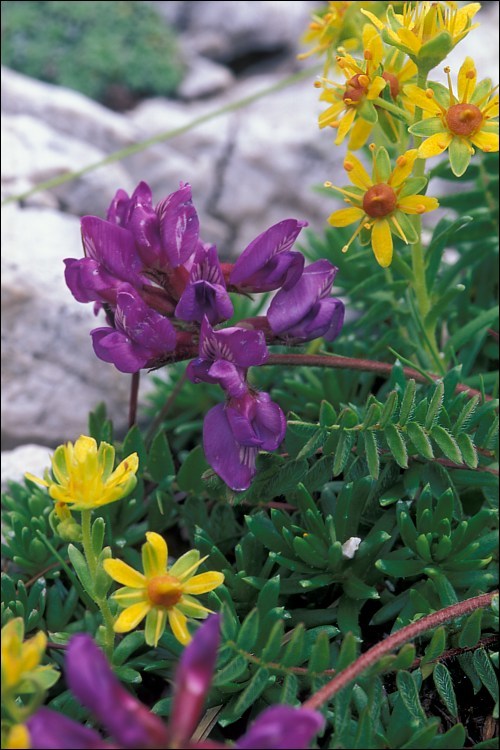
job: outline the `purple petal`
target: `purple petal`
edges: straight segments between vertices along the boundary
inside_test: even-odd
[[[226,415],[235,439],[239,443],[244,446],[257,446],[264,450],[274,450],[280,445],[284,438],[286,429],[286,419],[280,407],[272,401],[268,393],[248,393],[242,397],[231,400],[226,410]]]
[[[161,256],[158,260],[160,268],[171,266],[175,268],[184,263],[197,249],[199,238],[199,222],[196,210],[192,202],[192,193],[190,185],[186,184],[159,203],[156,209],[160,222],[160,233],[163,251]]]
[[[136,286],[141,286],[144,282],[140,275],[143,265],[138,253],[132,233],[126,229],[93,216],[86,216],[81,219],[82,238],[86,257],[91,258],[99,263],[113,276],[123,281],[127,281]]]
[[[318,712],[306,709],[296,708],[289,706],[272,706],[264,711],[253,723],[248,731],[236,744],[237,750],[306,750],[310,745],[315,735],[321,731],[325,723],[323,716]]]
[[[115,747],[103,741],[99,734],[93,730],[81,725],[60,713],[47,708],[42,707],[28,720],[27,725],[30,737],[30,747],[34,750],[44,750],[48,748],[55,750],[89,750]]]
[[[85,257],[80,259],[65,259],[65,280],[68,287],[77,301],[83,303],[93,301],[105,301],[115,305],[116,301],[116,288],[122,281],[109,274],[99,262],[93,259]]]
[[[242,491],[248,488],[256,471],[255,464],[258,449],[253,447],[242,447],[235,439],[227,418],[225,407],[220,403],[208,411],[205,417],[203,429],[203,439],[204,449],[207,460],[215,471],[229,487],[235,491]]]
[[[171,735],[171,746],[184,747],[184,743],[190,739],[198,723],[208,691],[212,682],[220,639],[220,615],[213,615],[197,630],[190,644],[185,648],[178,665],[175,678],[175,688],[169,728]]]
[[[124,334],[109,327],[102,327],[91,330],[92,342],[95,354],[100,359],[106,362],[114,364],[119,371],[126,373],[135,373],[146,366],[151,357],[149,352],[142,349],[133,343],[130,338]]]
[[[79,701],[89,709],[93,715],[123,748],[160,747],[167,745],[167,731],[163,722],[127,691],[113,673],[104,654],[87,634],[78,634],[71,639],[68,646],[66,660],[66,676],[70,688]]]
[[[329,341],[333,341],[341,331],[344,319],[345,309],[343,302],[336,298],[332,297],[320,300],[309,312],[305,317],[294,326],[292,326],[280,335],[296,341],[307,341],[322,337]]]
[[[148,307],[137,292],[131,285],[122,284],[117,295],[117,307],[115,315],[115,325],[135,343],[149,353],[151,357],[160,356],[175,349],[176,339],[176,333],[170,321],[162,315]]]
[[[175,310],[175,317],[182,320],[200,322],[206,316],[210,323],[214,325],[230,318],[235,310],[224,286],[215,285],[203,280],[193,282],[188,282]]]
[[[154,267],[161,252],[161,245],[159,223],[158,216],[152,207],[138,205],[133,208],[127,228],[132,234],[136,243],[137,251],[141,259],[145,266]]]
[[[319,260],[307,267],[299,280],[291,289],[279,291],[272,301],[267,314],[269,322],[274,333],[279,334],[286,331],[304,318],[318,301],[329,295],[336,274],[338,269],[326,260]]]
[[[298,253],[287,253],[295,241],[303,227],[307,226],[307,222],[300,222],[294,219],[286,219],[274,225],[264,232],[251,242],[238,259],[234,265],[230,277],[230,283],[238,287],[251,289],[257,292],[274,290],[285,284],[290,285],[296,281],[302,270],[304,262],[303,257]],[[277,257],[281,254],[287,255],[286,261],[278,262]]]
[[[139,205],[152,207],[152,193],[150,188],[145,182],[141,182],[136,188],[134,192],[130,198],[124,190],[118,190],[108,209],[107,216],[108,221],[123,227],[127,227],[134,206]]]
[[[201,327],[199,352],[201,358],[213,360],[224,359],[229,361],[240,367],[245,368],[262,365],[268,359],[269,353],[266,346],[265,335],[262,331],[251,330],[235,327],[226,328],[220,331],[213,331],[208,320],[204,320]]]

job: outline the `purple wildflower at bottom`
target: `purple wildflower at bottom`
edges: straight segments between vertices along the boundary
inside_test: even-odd
[[[83,726],[62,714],[47,708],[40,708],[27,722],[32,750],[95,750],[105,748],[117,750],[167,748],[184,748],[188,750],[228,750],[228,745],[211,741],[190,741],[201,715],[203,706],[212,681],[220,637],[220,616],[214,615],[207,620],[184,651],[177,668],[171,719],[167,725],[127,691],[113,673],[104,655],[88,634],[78,634],[69,641],[66,657],[66,674],[69,687],[77,699],[90,710],[97,721],[102,724],[117,744],[105,741],[97,731]],[[253,722],[248,731],[235,745],[240,750],[306,750],[314,737],[324,726],[324,718],[317,711],[287,706],[276,706],[267,709]]]
[[[169,320],[150,308],[131,285],[122,284],[117,294],[117,303],[114,322],[115,328],[101,327],[91,331],[94,351],[101,360],[114,364],[120,372],[133,373],[144,367],[152,365],[174,349],[176,344],[176,332]]]
[[[233,491],[244,491],[248,488],[256,472],[256,460],[259,450],[272,451],[279,447],[284,438],[286,430],[286,418],[280,407],[272,401],[267,393],[252,393],[248,391],[244,396],[232,399],[226,405],[220,404],[209,410],[205,417],[203,431],[203,444],[207,460],[214,470]]]

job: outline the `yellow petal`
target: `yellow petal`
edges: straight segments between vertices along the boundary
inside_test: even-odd
[[[459,102],[469,101],[469,97],[475,87],[477,76],[477,71],[473,60],[471,57],[467,57],[460,68],[458,75],[458,96]],[[465,98],[463,96],[467,93],[470,95]]]
[[[112,594],[112,598],[123,608],[127,607],[140,602],[147,600],[147,593],[145,588],[141,589],[126,587],[122,587]]]
[[[384,23],[376,16],[371,12],[363,8],[361,8],[361,13],[367,17],[379,30],[383,30],[385,27]]]
[[[114,624],[114,631],[118,633],[128,632],[138,626],[151,609],[151,605],[146,602],[140,602],[125,609],[118,617]]]
[[[348,153],[344,161],[344,168],[347,172],[350,180],[354,185],[364,190],[367,190],[374,185],[371,179],[363,165],[359,159],[351,153]]]
[[[163,537],[154,532],[148,532],[146,535],[147,542],[142,547],[142,559],[144,572],[147,578],[164,575],[167,569],[168,547]]]
[[[418,72],[418,68],[412,60],[408,60],[397,74],[398,79],[400,84],[402,84],[416,76]]]
[[[426,112],[428,112],[434,115],[441,114],[441,109],[435,100],[435,98],[427,95],[426,91],[422,89],[414,84],[409,84],[404,87],[403,92],[412,104]]]
[[[334,227],[345,227],[363,218],[365,212],[360,208],[352,207],[339,210],[331,214],[331,216],[327,219],[329,224]]]
[[[49,483],[43,479],[39,478],[35,476],[29,472],[25,472],[24,477],[29,480],[40,485],[47,487],[49,487]]]
[[[388,182],[391,187],[396,188],[406,181],[406,180],[412,173],[417,156],[417,149],[411,149],[406,152],[397,158],[396,162],[396,166],[392,172]]]
[[[480,131],[470,138],[473,144],[483,151],[488,153],[491,152],[495,152],[499,151],[499,137],[498,133],[491,133],[483,131]]]
[[[412,30],[406,28],[402,28],[397,30],[397,36],[402,43],[411,50],[412,54],[418,54],[422,44],[420,40]]]
[[[373,129],[374,125],[362,118],[358,118],[354,124],[351,133],[348,145],[349,149],[356,150],[362,148],[365,144]]]
[[[116,559],[107,559],[103,561],[104,570],[118,583],[134,588],[144,588],[146,585],[146,579],[144,575],[134,569],[123,561]]]
[[[438,199],[424,195],[411,195],[406,197],[405,197],[398,200],[398,208],[408,214],[422,214],[437,209],[439,205]]]
[[[188,595],[184,595],[176,606],[183,614],[189,617],[200,619],[204,619],[213,611],[202,605],[194,598]]]
[[[203,573],[193,577],[186,582],[184,586],[184,591],[189,594],[199,595],[213,590],[224,582],[224,576],[222,573],[214,571]]]
[[[109,477],[106,483],[107,488],[123,482],[131,475],[137,472],[139,465],[138,453],[133,453],[123,460]]]
[[[17,724],[12,727],[8,733],[4,747],[8,750],[20,750],[28,748],[31,746],[29,731],[25,725],[21,724]]]
[[[368,88],[367,97],[368,100],[372,100],[377,99],[379,95],[386,86],[388,82],[380,76],[376,76]]]
[[[389,222],[385,219],[374,222],[372,233],[372,245],[375,256],[379,265],[385,268],[386,267],[390,266],[393,254],[393,242]]]
[[[442,132],[434,135],[425,140],[418,149],[418,157],[425,159],[442,154],[449,146],[452,140],[452,134],[450,133]]]
[[[334,104],[322,113],[319,117],[318,123],[320,128],[323,128],[332,125],[333,122],[337,121],[339,114],[345,109],[345,105],[343,101],[341,101]]]
[[[185,645],[190,642],[191,636],[187,627],[187,618],[175,607],[168,610],[168,617],[170,626],[174,635],[181,644]]]
[[[344,116],[341,120],[339,125],[338,130],[337,136],[334,142],[336,145],[340,145],[349,131],[353,123],[356,116],[356,108],[349,108]]]

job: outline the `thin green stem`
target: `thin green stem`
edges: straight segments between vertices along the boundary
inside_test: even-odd
[[[91,526],[91,510],[82,510],[81,514],[82,528],[82,544],[91,579],[95,585],[98,569],[98,560],[93,548]],[[105,630],[104,643],[104,649],[109,659],[113,658],[112,657],[114,646],[114,619],[108,604],[107,598],[96,595],[95,591],[88,592],[99,608],[102,616]]]
[[[395,115],[409,124],[412,124],[410,117],[403,109],[394,104],[383,99],[380,97],[374,101],[375,107],[383,109]]]

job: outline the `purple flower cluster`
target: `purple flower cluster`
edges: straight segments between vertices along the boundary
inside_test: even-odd
[[[88,708],[95,720],[104,727],[110,736],[111,742],[102,738],[98,732],[48,708],[40,708],[28,722],[31,746],[35,750],[50,748],[54,750],[131,749],[175,748],[229,750],[229,746],[213,741],[193,741],[191,738],[200,718],[213,677],[220,637],[220,616],[214,615],[206,621],[183,652],[177,668],[170,721],[167,725],[127,691],[113,673],[103,653],[88,634],[78,634],[70,640],[66,654],[65,671],[69,688],[79,702]],[[238,750],[279,750],[287,748],[301,750],[308,748],[313,738],[324,726],[324,718],[316,711],[282,705],[268,708],[254,721],[249,730],[234,746]]]
[[[286,421],[283,412],[266,394],[255,392],[247,382],[248,367],[262,365],[268,357],[267,343],[299,344],[322,336],[330,342],[340,333],[344,315],[343,303],[330,295],[337,269],[324,259],[305,267],[304,255],[291,249],[305,223],[291,218],[278,222],[252,241],[234,264],[220,263],[216,247],[200,240],[199,223],[189,184],[185,184],[154,207],[150,187],[142,181],[131,196],[119,189],[109,208],[106,220],[88,215],[81,222],[85,258],[65,260],[67,284],[77,301],[96,303],[96,308],[105,310],[107,325],[90,331],[95,352],[100,359],[114,364],[121,372],[132,373],[198,355],[187,369],[192,382],[218,383],[226,393],[226,402],[211,409],[204,422],[204,445],[207,458],[217,474],[236,492],[248,488],[255,473],[255,463],[258,450],[274,451],[284,439]],[[266,316],[242,321],[235,328],[213,329],[233,316],[234,309],[229,293],[247,294],[276,291]]]

